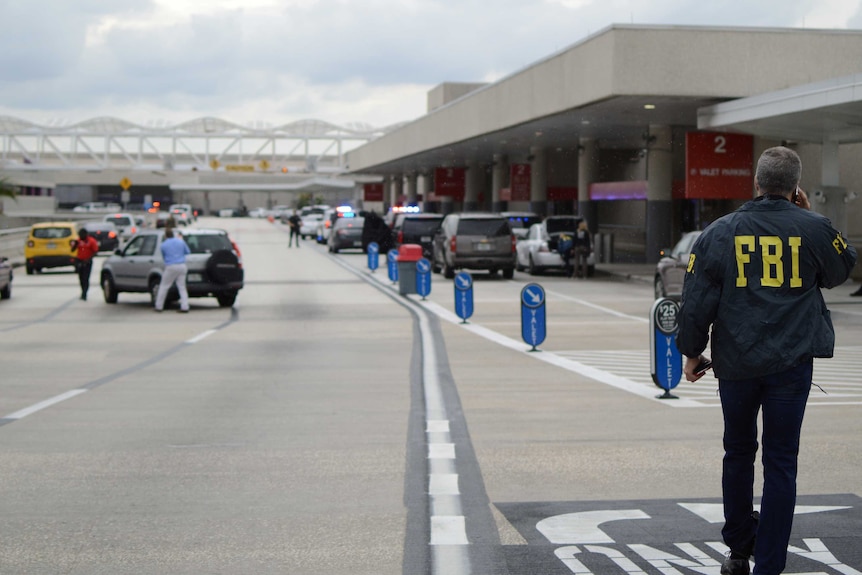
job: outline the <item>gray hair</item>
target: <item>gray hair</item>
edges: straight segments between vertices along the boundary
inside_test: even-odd
[[[764,150],[757,163],[755,179],[761,193],[787,194],[795,190],[801,178],[801,159],[795,151],[786,147],[780,146]]]

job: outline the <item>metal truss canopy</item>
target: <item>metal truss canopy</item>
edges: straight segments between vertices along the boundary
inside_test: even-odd
[[[341,126],[314,119],[297,121],[278,126],[270,126],[259,122],[244,126],[214,117],[203,117],[179,124],[169,125],[163,122],[154,122],[145,126],[112,117],[98,117],[76,123],[54,122],[41,125],[11,116],[0,116],[0,167],[7,170],[22,169],[81,169],[182,170],[207,168],[215,170],[228,166],[243,166],[263,171],[285,168],[313,171],[343,171],[345,146],[352,147],[366,143],[397,127],[378,129],[358,123]]]

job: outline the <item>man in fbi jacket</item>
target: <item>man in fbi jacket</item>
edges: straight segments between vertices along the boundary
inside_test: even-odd
[[[797,463],[801,425],[812,379],[813,357],[832,357],[835,337],[832,322],[820,290],[845,283],[858,255],[826,217],[811,211],[807,196],[799,187],[802,161],[791,148],[776,147],[765,150],[758,160],[754,183],[759,197],[711,224],[693,246],[685,277],[676,346],[685,357],[684,372],[687,381],[696,381],[704,374],[696,367],[705,359],[702,355],[711,337],[712,368],[718,380],[724,421],[724,450],[722,482],[725,523],[721,534],[730,551],[721,568],[721,575],[749,575],[749,557],[754,556],[754,575],[778,575],[784,570],[796,499]],[[759,410],[763,411],[762,439],[764,484],[759,515],[753,508],[754,463],[758,447],[757,420]]]

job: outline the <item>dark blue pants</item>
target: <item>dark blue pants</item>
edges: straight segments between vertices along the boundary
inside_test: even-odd
[[[751,545],[756,534],[754,575],[779,575],[785,567],[796,499],[797,465],[801,428],[812,379],[813,364],[809,362],[780,373],[744,380],[720,380],[719,387],[725,426],[722,487],[726,522],[721,534],[731,550],[741,552]],[[758,413],[763,409],[762,456],[764,483],[759,522],[752,519],[753,505],[754,465],[758,446]]]

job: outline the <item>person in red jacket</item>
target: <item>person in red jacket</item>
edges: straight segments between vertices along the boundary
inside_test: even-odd
[[[87,230],[82,228],[78,231],[79,238],[76,245],[76,270],[79,278],[81,289],[81,294],[80,299],[86,301],[92,266],[92,258],[99,252],[99,244],[94,238],[90,236]]]

